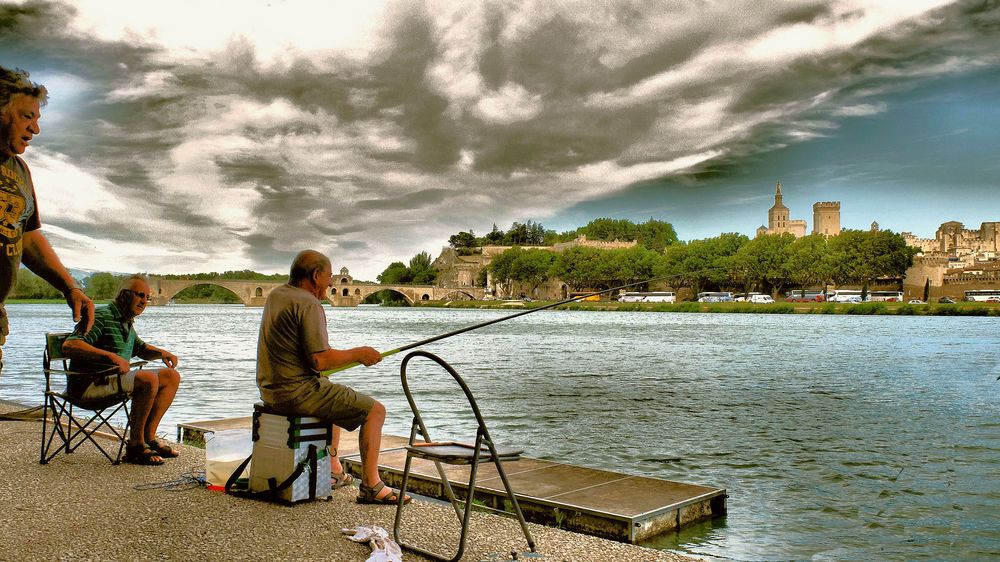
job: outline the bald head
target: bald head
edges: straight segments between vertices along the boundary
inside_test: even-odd
[[[290,269],[289,284],[294,285],[298,285],[303,281],[311,278],[313,272],[327,270],[331,269],[331,262],[326,256],[319,252],[312,250],[302,250],[294,259]]]

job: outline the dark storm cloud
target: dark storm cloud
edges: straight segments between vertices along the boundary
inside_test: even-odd
[[[367,250],[369,246],[366,242],[362,241],[344,241],[340,242],[337,242],[336,245],[340,249],[351,252],[359,252]]]
[[[378,211],[416,209],[420,209],[440,205],[451,194],[449,190],[431,188],[400,195],[400,197],[363,200],[356,203],[356,207],[360,210],[374,210]]]
[[[101,221],[88,222],[71,220],[60,218],[45,221],[50,224],[74,233],[96,238],[101,238],[123,242],[146,243],[159,242],[153,233],[138,227],[134,222],[112,219],[104,216]]]

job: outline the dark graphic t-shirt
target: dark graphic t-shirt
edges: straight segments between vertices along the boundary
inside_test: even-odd
[[[22,249],[22,237],[25,232],[36,230],[41,226],[37,211],[33,186],[27,165],[19,157],[13,156],[0,164],[0,248],[0,305],[6,299],[16,283],[18,269],[21,263]]]

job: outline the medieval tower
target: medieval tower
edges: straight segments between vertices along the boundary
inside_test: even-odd
[[[839,235],[841,231],[840,214],[840,202],[818,202],[813,205],[813,234],[823,234],[827,236],[834,236]]]
[[[801,220],[794,220],[790,219],[790,212],[788,208],[784,206],[782,201],[781,182],[776,182],[775,202],[768,212],[768,226],[766,230],[762,228],[758,230],[758,236],[762,233],[769,234],[774,234],[791,233],[797,238],[805,235],[806,225],[805,221]]]

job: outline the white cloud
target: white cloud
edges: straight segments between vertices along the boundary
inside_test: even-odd
[[[222,50],[234,39],[243,38],[252,40],[259,60],[266,64],[288,61],[300,54],[334,51],[348,56],[360,58],[367,56],[376,48],[387,4],[383,2],[358,2],[350,0],[289,0],[270,2],[248,2],[241,0],[177,0],[170,2],[146,2],[140,5],[130,0],[74,0],[79,13],[72,23],[77,32],[109,41],[151,44],[163,47],[170,58],[178,60],[205,59]]]
[[[531,94],[520,84],[506,83],[496,92],[483,97],[476,105],[477,113],[484,121],[502,124],[528,120],[538,115],[542,110],[541,96]]]
[[[835,116],[855,117],[875,115],[885,112],[888,108],[887,104],[883,102],[869,104],[858,104],[850,106],[839,107],[831,113]]]
[[[171,73],[164,71],[154,71],[143,75],[127,87],[115,89],[108,93],[107,97],[110,102],[126,101],[151,96],[164,97],[181,92],[175,81],[175,77]]]
[[[41,147],[32,147],[29,157],[33,180],[39,202],[40,213],[44,219],[48,220],[53,218],[89,222],[91,214],[118,213],[123,211],[129,206],[113,194],[108,188],[104,180],[78,168],[62,155],[47,150]]]

